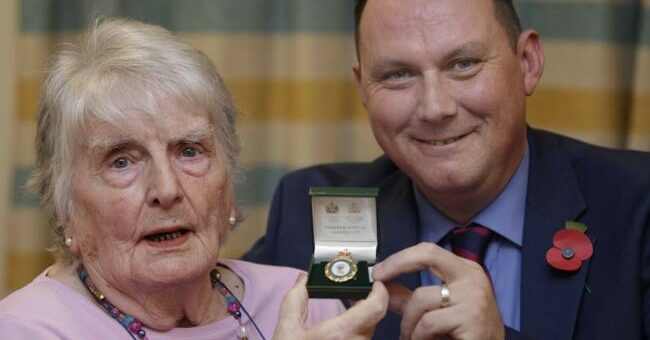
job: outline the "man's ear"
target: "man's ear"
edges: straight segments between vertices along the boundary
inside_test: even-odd
[[[523,74],[524,74],[525,87],[526,95],[532,95],[542,76],[544,67],[544,54],[541,39],[539,33],[530,29],[528,29],[520,34],[517,47],[517,55],[520,61]]]
[[[367,94],[363,85],[361,75],[361,67],[359,62],[356,62],[354,66],[352,68],[353,72],[356,82],[358,93],[363,106],[367,109]]]

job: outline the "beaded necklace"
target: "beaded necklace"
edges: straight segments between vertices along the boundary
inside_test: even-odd
[[[97,303],[103,307],[111,317],[112,317],[125,329],[132,339],[148,340],[142,322],[129,315],[122,312],[109,301],[99,290],[93,283],[83,265],[80,265],[77,270],[81,281],[95,299]],[[241,317],[243,311],[251,322],[262,339],[266,340],[260,330],[252,318],[237,298],[227,286],[222,282],[220,273],[216,267],[211,270],[210,275],[211,283],[224,298],[227,310],[232,317],[237,321],[239,325],[236,333],[239,340],[249,340],[248,335],[248,329]]]
[[[241,317],[241,304],[235,296],[223,283],[220,279],[221,275],[216,267],[211,270],[210,274],[211,280],[213,287],[216,287],[220,294],[224,297],[224,301],[227,307],[227,310],[239,324],[237,331],[237,335],[238,339],[243,340],[248,340],[248,329],[245,325]]]

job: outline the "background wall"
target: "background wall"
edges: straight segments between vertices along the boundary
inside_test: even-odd
[[[11,176],[13,165],[11,160],[13,141],[12,129],[16,110],[15,103],[15,42],[17,35],[17,19],[18,15],[17,0],[9,0],[0,3],[0,130],[0,297],[6,290],[6,281],[7,263],[4,255],[8,254],[8,229],[7,218],[9,209],[13,205],[10,199],[11,187]]]
[[[258,238],[264,230],[268,204],[277,179],[289,170],[322,162],[371,160],[380,154],[359,104],[350,69],[354,59],[352,0],[10,0],[0,2],[0,196],[0,261],[0,297],[26,283],[52,261],[44,250],[49,241],[47,222],[39,210],[37,198],[25,193],[22,188],[34,164],[33,143],[38,92],[47,58],[57,43],[73,40],[91,18],[98,15],[126,16],[160,24],[174,31],[210,56],[224,76],[242,112],[239,127],[243,143],[242,165],[245,169],[245,180],[238,185],[238,197],[249,218],[231,237],[223,256],[238,256]],[[533,126],[547,128],[602,145],[650,150],[650,0],[607,1],[603,0],[515,0],[524,25],[534,27],[542,33],[546,55],[546,70],[540,88],[529,101],[529,120]]]

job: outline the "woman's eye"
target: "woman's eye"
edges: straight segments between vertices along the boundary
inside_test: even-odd
[[[126,168],[129,164],[129,160],[125,157],[121,157],[113,161],[112,165],[114,168],[121,169]]]
[[[197,154],[198,153],[196,149],[192,147],[184,147],[181,152],[181,154],[185,157],[195,157]]]

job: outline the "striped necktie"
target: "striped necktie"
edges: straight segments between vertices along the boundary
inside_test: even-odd
[[[477,262],[483,266],[484,264],[484,258],[492,233],[489,229],[481,225],[474,223],[470,224],[470,225],[453,229],[451,233],[451,238],[452,252],[461,257]]]

